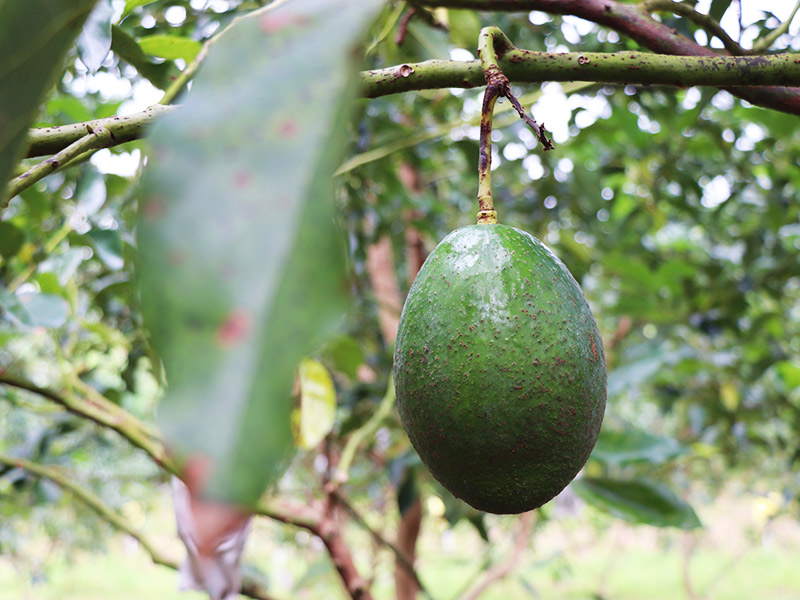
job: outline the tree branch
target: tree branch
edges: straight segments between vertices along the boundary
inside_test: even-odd
[[[143,137],[144,131],[161,116],[176,111],[179,106],[170,106],[154,105],[140,112],[125,116],[117,116],[80,123],[61,126],[39,128],[30,130],[28,136],[28,149],[26,154],[28,158],[53,154],[86,136],[88,128],[95,130],[103,128],[110,131],[113,137],[113,145],[117,145]]]
[[[99,496],[68,478],[64,474],[60,469],[43,465],[20,458],[13,457],[0,453],[0,462],[14,468],[21,468],[38,477],[43,477],[52,481],[61,487],[68,490],[117,529],[126,533],[136,539],[154,563],[177,571],[179,563],[164,556],[143,533],[130,524],[126,519],[103,501]],[[274,600],[257,582],[248,580],[245,576],[240,593],[259,600]]]
[[[698,25],[708,33],[718,38],[731,55],[742,55],[748,53],[724,31],[718,21],[709,16],[696,11],[692,5],[682,3],[671,0],[646,0],[640,4],[642,9],[648,12],[669,12],[684,17]]]
[[[427,598],[431,598],[430,594],[423,585],[413,565],[406,554],[399,547],[388,540],[377,531],[370,527],[359,513],[346,501],[341,496],[337,494],[337,500],[353,519],[355,523],[361,527],[371,535],[375,541],[391,550],[395,557],[397,562],[409,575],[414,581],[419,588],[420,592]]]
[[[8,187],[7,196],[0,208],[6,208],[9,200],[18,194],[88,150],[107,147],[113,143],[113,133],[106,128],[102,127],[95,129],[87,126],[83,136],[53,156],[39,163],[11,181]]]
[[[344,585],[350,597],[354,600],[372,600],[372,596],[367,583],[360,575],[355,566],[349,549],[343,537],[341,522],[339,515],[339,504],[334,484],[328,484],[325,499],[323,504],[322,519],[312,530],[323,542]]]
[[[657,53],[690,56],[716,56],[715,52],[692,41],[663,24],[656,21],[636,4],[626,4],[613,0],[417,0],[418,4],[429,6],[511,12],[525,12],[534,10],[561,15],[571,15],[600,24],[630,37],[643,46]],[[754,104],[792,114],[800,114],[800,90],[776,86],[797,85],[796,81],[779,81],[775,87],[730,88],[729,92]]]
[[[373,435],[383,421],[387,418],[391,411],[396,399],[394,383],[390,376],[384,397],[379,406],[367,422],[357,429],[350,435],[342,452],[340,460],[335,471],[334,480],[338,483],[343,483],[347,481],[349,477],[349,470],[356,452],[358,448],[365,439]]]
[[[117,432],[135,446],[143,450],[160,466],[173,473],[178,473],[177,466],[168,454],[162,443],[150,436],[147,432],[148,427],[131,414],[119,407],[113,410],[109,408],[108,401],[103,402],[96,398],[89,399],[83,398],[67,390],[58,392],[45,388],[2,374],[0,378],[0,384],[28,391],[58,404],[70,412],[113,430]]]
[[[791,23],[797,13],[800,9],[800,0],[795,5],[794,9],[787,19],[776,28],[768,33],[762,38],[756,40],[753,44],[752,53],[758,53],[766,51],[780,36],[788,32]]]
[[[512,82],[577,81],[641,85],[657,84],[677,86],[706,85],[715,87],[738,86],[756,86],[729,88],[730,92],[756,104],[793,114],[800,114],[800,92],[794,88],[758,86],[800,85],[800,54],[780,54],[765,56],[721,57],[710,51],[702,56],[671,56],[634,52],[606,53],[570,53],[556,54],[514,49],[506,54],[499,64]],[[421,63],[407,64],[361,73],[362,95],[371,98],[410,91],[453,87],[470,88],[484,85],[484,77],[479,61],[432,60]],[[62,151],[78,141],[90,147],[96,145],[87,133],[87,127],[108,129],[113,136],[104,142],[107,148],[143,137],[147,128],[160,117],[180,108],[173,105],[167,106],[155,105],[141,112],[125,117],[114,117],[63,126],[33,129],[29,133],[28,158]],[[47,174],[55,170],[54,160],[63,166],[56,156],[32,168]],[[23,180],[30,176],[30,171],[17,178]]]
[[[521,559],[525,549],[529,542],[532,530],[534,518],[534,512],[529,512],[521,515],[519,520],[520,528],[517,534],[514,549],[505,562],[496,565],[486,572],[485,576],[475,587],[470,593],[465,595],[462,600],[477,600],[488,587],[512,573]]]
[[[589,81],[601,83],[644,85],[666,85],[684,87],[697,85],[729,88],[737,85],[736,94],[744,97],[746,90],[737,86],[775,86],[788,83],[800,86],[800,54],[781,54],[766,56],[673,56],[639,52],[599,53],[552,53],[515,49],[506,53],[500,61],[501,70],[513,82],[539,83],[545,81]],[[479,60],[461,61],[433,60],[420,63],[407,64],[361,73],[361,79],[364,96],[373,97],[416,90],[452,87],[468,88],[482,85],[485,81]],[[784,112],[800,113],[800,94],[797,103]],[[788,88],[757,88],[752,90],[770,89],[779,90]]]
[[[148,554],[155,564],[166,566],[173,569],[177,569],[178,565],[176,561],[167,558],[156,549],[150,541],[121,515],[109,506],[97,495],[68,478],[60,469],[39,464],[34,462],[0,453],[0,462],[13,468],[21,468],[39,477],[47,478],[63,488],[68,490],[116,528],[134,537]]]

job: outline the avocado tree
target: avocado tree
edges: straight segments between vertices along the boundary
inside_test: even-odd
[[[488,544],[490,519],[456,499],[426,472],[399,423],[391,374],[393,345],[404,296],[427,254],[448,231],[476,221],[479,162],[493,181],[493,199],[501,222],[526,230],[552,248],[580,283],[596,317],[608,367],[608,405],[604,428],[582,476],[569,488],[594,509],[634,523],[691,529],[701,525],[687,498],[691,483],[715,493],[732,467],[784,494],[781,510],[797,511],[800,412],[800,286],[798,204],[800,57],[792,23],[798,7],[778,15],[727,0],[706,3],[599,0],[274,0],[86,0],[0,2],[0,39],[6,66],[0,70],[0,174],[8,186],[0,201],[0,419],[0,506],[17,519],[0,536],[3,553],[24,559],[26,522],[71,529],[70,544],[87,545],[109,527],[126,532],[159,564],[178,569],[178,562],[141,531],[122,506],[151,497],[152,486],[178,475],[188,487],[200,557],[213,555],[220,539],[244,528],[251,515],[309,533],[320,542],[346,597],[452,597],[459,592],[430,585],[416,551],[425,498],[437,498],[448,523],[469,522]],[[507,101],[480,110],[488,71],[476,53],[481,30],[491,25],[506,35],[493,46],[497,68],[508,78]],[[513,569],[514,553],[505,565],[481,564],[458,597],[473,598]],[[547,506],[513,521],[518,549],[552,513]],[[280,594],[249,570],[241,580],[241,593],[259,599]],[[199,575],[196,582],[218,598],[234,590],[215,587]],[[493,120],[492,136],[480,136],[481,118]],[[388,563],[395,566],[392,586],[381,583]]]

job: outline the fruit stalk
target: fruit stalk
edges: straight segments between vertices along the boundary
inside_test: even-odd
[[[479,35],[478,53],[487,86],[484,95],[482,107],[479,146],[479,174],[478,195],[479,211],[477,217],[477,224],[497,224],[498,221],[491,190],[491,137],[493,109],[499,96],[507,97],[520,116],[532,129],[546,152],[554,147],[551,140],[547,139],[545,128],[529,116],[511,91],[509,80],[503,73],[499,65],[499,60],[508,52],[517,48],[497,26],[482,28]]]

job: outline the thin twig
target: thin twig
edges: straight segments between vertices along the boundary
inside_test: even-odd
[[[21,468],[38,477],[43,477],[52,481],[61,487],[71,492],[95,512],[109,522],[112,526],[136,539],[154,563],[176,570],[178,569],[178,562],[168,558],[160,552],[148,538],[94,493],[65,476],[61,469],[47,466],[20,458],[13,457],[0,453],[0,463],[16,468]],[[275,600],[256,582],[251,580],[245,576],[242,585],[241,593],[257,600]]]
[[[53,234],[50,238],[43,246],[43,250],[45,255],[49,256],[55,249],[72,230],[72,225],[70,219],[65,218],[61,226]],[[38,263],[32,262],[23,269],[7,286],[7,290],[12,293],[18,289],[37,269]]]
[[[91,149],[102,148],[113,145],[114,135],[112,131],[105,127],[94,128],[87,126],[85,135],[53,156],[37,164],[21,175],[13,179],[8,186],[7,196],[0,208],[5,208],[8,204],[9,200],[48,175],[52,173],[76,157]]]
[[[511,93],[510,90],[505,94],[518,114],[533,131],[537,139],[542,145],[542,149],[546,151],[554,149],[554,146],[551,140],[547,138],[547,132],[543,122],[540,126],[534,119],[528,115],[515,96]]]
[[[410,21],[416,13],[417,9],[411,6],[407,11],[403,17],[400,21],[398,25],[398,30],[395,38],[395,42],[398,46],[402,45],[405,39],[408,25]]]
[[[516,567],[520,561],[529,543],[534,521],[534,512],[530,512],[522,514],[519,519],[520,527],[516,539],[514,549],[505,562],[500,564],[496,565],[487,572],[482,581],[468,594],[464,596],[462,600],[477,600],[484,591],[493,584],[509,575]]]
[[[0,384],[28,391],[58,404],[70,412],[116,431],[135,446],[143,450],[161,466],[173,474],[178,472],[177,466],[167,452],[162,443],[148,435],[147,428],[135,417],[124,410],[109,412],[108,407],[102,403],[83,398],[67,390],[59,392],[2,374],[0,378]]]
[[[765,51],[782,35],[788,32],[790,26],[800,7],[800,1],[798,1],[795,6],[792,12],[787,19],[776,28],[771,31],[761,39],[757,39],[753,44],[751,52],[757,54]]]
[[[342,483],[347,481],[349,477],[349,470],[356,452],[358,448],[366,438],[374,434],[390,413],[395,401],[395,389],[393,380],[390,376],[385,394],[378,408],[368,421],[350,435],[341,454],[340,459],[335,472],[334,480],[338,483]]]
[[[742,55],[747,53],[739,44],[728,35],[717,21],[708,15],[703,14],[695,10],[693,6],[671,0],[647,0],[640,4],[641,8],[649,12],[654,12],[667,11],[686,18],[699,26],[708,33],[718,38],[732,55]]]
[[[399,547],[388,540],[377,531],[370,527],[359,513],[343,498],[337,494],[337,500],[353,519],[355,523],[361,527],[371,535],[375,541],[391,550],[399,563],[410,575],[426,598],[432,600],[432,596],[423,585],[414,567],[408,558]]]
[[[98,496],[65,476],[62,470],[23,459],[0,453],[0,462],[9,466],[23,469],[39,477],[47,478],[63,488],[68,490],[116,528],[134,537],[148,554],[154,563],[176,569],[177,562],[167,558],[147,539],[143,533],[135,528],[121,515],[108,505]]]

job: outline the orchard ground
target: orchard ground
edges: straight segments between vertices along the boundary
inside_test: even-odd
[[[488,588],[480,599],[545,598],[556,600],[675,600],[686,598],[709,600],[795,600],[800,593],[800,524],[789,515],[772,516],[780,499],[761,490],[757,492],[735,483],[711,503],[694,500],[705,529],[693,532],[629,525],[585,507],[563,502],[550,506],[550,519],[538,526],[512,575]],[[67,561],[40,532],[30,543],[41,555],[23,564],[0,558],[0,600],[131,600],[147,597],[169,600],[202,600],[202,593],[176,591],[176,572],[152,564],[133,539],[118,533],[111,538],[106,552],[82,553]],[[420,576],[436,600],[456,599],[465,586],[478,577],[486,559],[502,564],[512,553],[518,519],[506,517],[490,519],[490,546],[481,541],[474,528],[463,521],[452,531],[439,513],[441,503],[429,498],[419,549]],[[259,519],[248,543],[247,562],[265,571],[270,590],[278,598],[325,600],[345,597],[324,549],[309,534]],[[373,575],[375,598],[392,598],[393,575],[387,549],[378,550],[365,530],[348,528],[362,571]],[[145,530],[172,556],[179,557],[182,551],[175,537],[168,493],[162,489],[153,509],[142,515]]]

